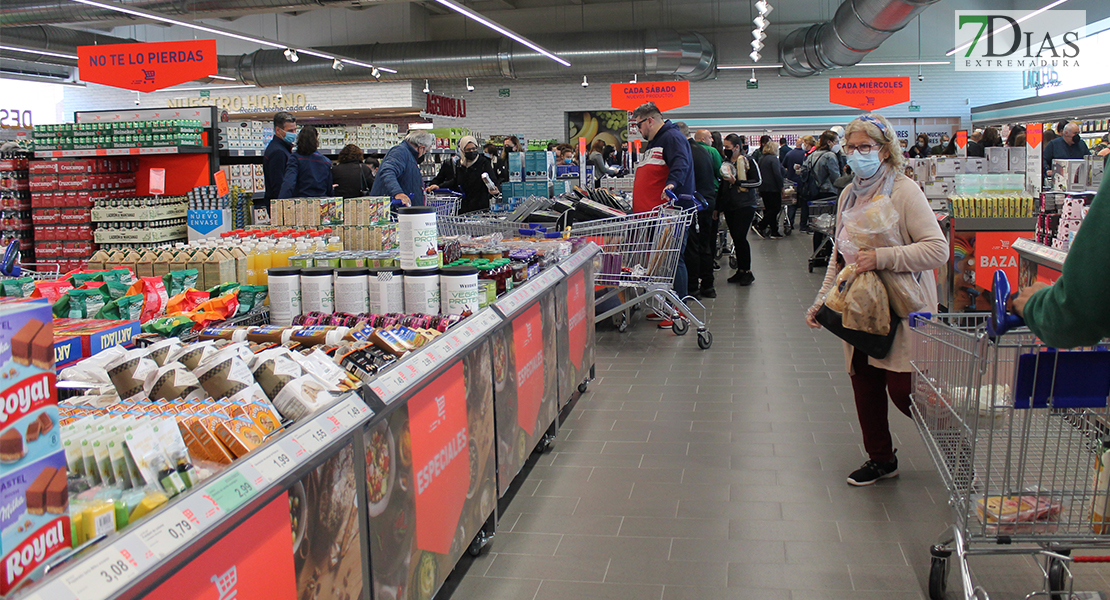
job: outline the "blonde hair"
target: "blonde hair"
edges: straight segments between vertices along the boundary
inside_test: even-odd
[[[817,146],[817,141],[815,137],[811,135],[807,135],[801,138],[802,143],[812,148]]]
[[[773,141],[768,141],[761,149],[761,154],[776,155],[778,154],[779,147],[777,143]]]
[[[845,129],[844,136],[845,142],[853,133],[862,132],[869,136],[873,141],[880,142],[881,149],[886,149],[888,156],[884,162],[901,172],[904,161],[901,144],[893,125],[884,117],[879,114],[871,113],[851,121]]]

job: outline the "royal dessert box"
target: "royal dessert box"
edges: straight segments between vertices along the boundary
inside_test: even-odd
[[[0,476],[0,594],[6,595],[29,578],[34,571],[52,556],[71,547],[71,532],[69,523],[66,460],[61,445],[54,362],[54,348],[51,305],[45,299],[0,304]]]

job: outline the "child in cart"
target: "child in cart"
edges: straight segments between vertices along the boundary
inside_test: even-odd
[[[1103,245],[1110,236],[1110,177],[1105,177],[1085,219],[1070,248],[1059,280],[1052,286],[1039,282],[1022,290],[1014,302],[1014,311],[1024,319],[1028,328],[1046,344],[1061,348],[1068,348],[1093,345],[1110,336],[1110,263],[1110,254]]]

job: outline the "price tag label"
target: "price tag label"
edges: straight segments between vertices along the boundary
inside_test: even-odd
[[[296,439],[309,453],[314,453],[325,445],[331,438],[329,431],[331,424],[326,419],[322,420],[318,418],[312,421],[305,429],[304,431],[299,433]]]
[[[268,481],[261,472],[248,462],[240,465],[236,470],[243,475],[245,479],[253,485],[257,489],[264,488]]]
[[[135,549],[131,546],[121,548],[118,543],[94,554],[90,560],[83,562],[78,570],[66,575],[64,583],[74,595],[82,600],[96,600],[108,597],[126,584],[139,576],[140,565],[134,554]],[[139,546],[143,545],[136,540]]]
[[[256,493],[256,489],[246,478],[242,473],[237,470],[222,477],[208,488],[208,496],[212,498],[220,509],[224,511],[231,511],[244,503]]]
[[[199,525],[203,529],[220,517],[221,513],[221,508],[208,493],[190,495],[176,505],[187,519],[195,525]]]
[[[266,452],[260,453],[259,456],[251,459],[251,464],[271,483],[279,480],[294,468],[295,464],[294,460],[290,454],[283,448],[279,447]]]
[[[158,560],[171,554],[190,540],[201,533],[200,525],[189,519],[179,510],[175,507],[153,517],[148,521],[143,523],[137,530],[137,535],[147,547],[152,560]]]
[[[371,412],[367,406],[357,399],[349,397],[346,402],[336,409],[335,415],[345,427],[349,428],[353,426],[361,420],[364,416]]]

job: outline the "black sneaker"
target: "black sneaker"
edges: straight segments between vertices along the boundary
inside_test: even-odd
[[[728,283],[736,283],[742,286],[747,286],[752,284],[755,279],[753,274],[749,271],[745,272],[739,271],[728,279]]]
[[[702,298],[712,299],[717,297],[716,293],[715,288],[704,288],[700,290],[700,294]]]
[[[898,476],[898,463],[896,455],[893,461],[886,463],[880,463],[870,460],[866,462],[858,469],[848,476],[847,483],[850,485],[859,487],[871,485],[882,479],[894,478]]]
[[[714,261],[713,266],[714,271],[722,270],[720,269],[722,268],[718,261]]]

